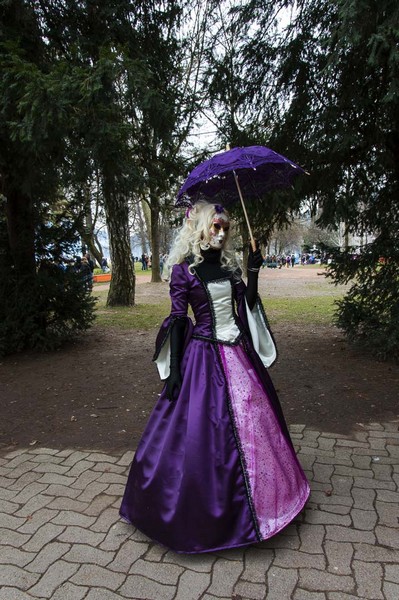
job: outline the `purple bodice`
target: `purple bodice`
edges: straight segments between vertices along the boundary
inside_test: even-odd
[[[234,304],[245,294],[245,286],[242,280],[236,280],[231,272],[226,272],[226,278],[204,283],[197,274],[192,275],[188,270],[188,266],[185,262],[174,266],[172,275],[174,284],[171,288],[171,318],[186,316],[189,304],[194,312],[195,325],[192,334],[210,339],[216,339],[227,342],[220,333],[220,329],[231,330],[229,343],[237,339],[241,326]],[[234,333],[234,326],[238,331]]]

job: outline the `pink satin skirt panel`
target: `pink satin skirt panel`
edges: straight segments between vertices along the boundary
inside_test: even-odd
[[[309,485],[293,449],[281,431],[280,425],[263,387],[258,377],[241,346],[220,345],[219,349],[229,391],[236,429],[239,440],[253,504],[258,522],[258,526],[263,539],[269,538],[285,527],[302,509],[310,493]]]

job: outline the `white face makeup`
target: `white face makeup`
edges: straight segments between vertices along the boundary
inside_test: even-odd
[[[210,238],[209,243],[210,247],[214,249],[222,249],[228,233],[230,224],[229,220],[227,216],[223,214],[218,214],[213,220],[209,233]]]

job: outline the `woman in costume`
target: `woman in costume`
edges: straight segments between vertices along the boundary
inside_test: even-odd
[[[132,464],[120,511],[121,516],[151,538],[176,552],[197,553],[232,548],[260,542],[278,533],[301,511],[309,495],[309,485],[296,457],[276,393],[266,369],[276,358],[276,349],[257,290],[259,268],[263,265],[260,250],[249,253],[247,286],[242,280],[231,242],[230,218],[222,206],[198,202],[188,213],[168,260],[173,266],[170,283],[171,313],[162,325],[157,338],[155,359],[161,378],[167,381],[146,427]],[[186,314],[190,304],[194,314],[195,326]]]

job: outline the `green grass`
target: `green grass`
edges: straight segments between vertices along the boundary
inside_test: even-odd
[[[271,298],[263,299],[265,310],[271,324],[278,323],[326,325],[331,324],[334,311],[334,302],[339,296],[314,296],[305,298]],[[126,329],[148,330],[159,327],[163,320],[170,312],[170,299],[162,299],[158,304],[138,304],[132,307],[121,307],[107,308],[106,303],[107,291],[96,292],[98,299],[96,310],[96,323],[100,326],[118,327]]]
[[[148,330],[159,326],[170,311],[170,301],[166,299],[157,304],[138,304],[132,307],[106,307],[106,300],[108,293],[106,290],[99,292],[94,292],[98,300],[96,308],[96,324],[102,326],[119,327],[123,329],[129,329]]]
[[[152,269],[150,268],[146,270],[142,270],[142,263],[140,262],[135,262],[134,264],[135,268],[135,272],[136,276],[147,275],[151,275],[152,271]]]
[[[271,323],[277,323],[282,322],[294,324],[330,324],[335,310],[335,300],[343,296],[313,296],[315,297],[295,298],[268,298],[263,300],[266,313]]]

